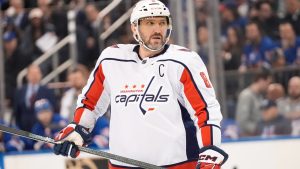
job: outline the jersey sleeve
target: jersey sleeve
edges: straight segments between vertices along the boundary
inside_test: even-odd
[[[183,68],[179,73],[179,79],[181,83],[180,90],[180,94],[182,98],[183,103],[195,125],[197,133],[196,132],[198,143],[200,148],[204,146],[214,145],[218,146],[221,142],[221,136],[220,123],[222,116],[219,103],[216,98],[214,89],[209,79],[208,73],[205,65],[198,54],[191,52],[192,57],[186,57]]]
[[[108,89],[109,87],[105,77],[104,66],[101,62],[107,53],[109,53],[106,48],[102,53],[96,63],[95,67],[91,73],[88,80],[86,85],[85,86],[82,90],[82,92],[78,97],[77,101],[77,105],[74,116],[73,121],[77,124],[79,124],[87,128],[91,131],[92,131],[97,119],[105,113],[110,103],[110,94]]]

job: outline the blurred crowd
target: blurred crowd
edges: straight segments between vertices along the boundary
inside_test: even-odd
[[[3,25],[3,46],[5,65],[5,77],[6,105],[11,111],[11,119],[2,123],[48,137],[52,137],[66,124],[72,119],[76,104],[76,98],[85,84],[89,74],[102,49],[99,40],[100,33],[108,29],[114,21],[138,0],[133,0],[124,2],[110,14],[104,17],[101,23],[97,22],[98,14],[112,0],[1,0],[1,25]],[[222,0],[219,7],[222,51],[219,58],[223,60],[225,72],[233,71],[239,74],[254,72],[251,77],[246,76],[243,81],[250,86],[244,85],[242,90],[237,90],[237,79],[226,78],[227,101],[229,114],[222,122],[224,138],[235,139],[242,137],[251,136],[271,137],[281,135],[300,136],[300,74],[298,69],[292,73],[282,74],[274,74],[272,70],[283,69],[287,67],[299,68],[300,62],[300,0]],[[75,11],[78,65],[71,69],[59,79],[68,83],[56,93],[51,86],[41,84],[42,76],[53,70],[51,62],[47,61],[40,65],[31,64],[50,47],[68,35],[68,13],[71,9]],[[208,49],[209,41],[207,23],[207,0],[195,0],[195,10],[198,44],[198,53],[205,62],[209,65]],[[0,137],[1,142],[0,151],[12,151],[50,149],[51,145],[20,138],[2,133]],[[91,146],[102,148],[108,148],[109,117],[105,117],[99,119],[93,131],[94,140]],[[107,38],[103,47],[116,43],[135,43],[131,35],[129,21]],[[22,88],[17,88],[16,76],[23,68],[28,68],[26,79]],[[60,64],[69,58],[69,50],[67,45],[58,52]],[[281,81],[284,75],[286,81]],[[169,0],[164,0],[167,5]],[[233,106],[228,106],[231,102]]]
[[[28,68],[28,72],[26,78],[26,83],[20,88],[16,89],[12,111],[11,120],[8,122],[2,121],[1,124],[24,130],[43,136],[53,138],[57,135],[59,131],[72,121],[74,110],[75,112],[77,96],[86,83],[90,71],[83,65],[78,65],[69,71],[67,77],[67,87],[63,92],[61,97],[56,96],[53,89],[46,85],[42,85],[41,82],[42,75],[40,67],[32,63]],[[53,145],[42,142],[21,138],[4,133],[1,134],[0,139],[3,145],[1,150],[7,152],[11,151],[34,150],[46,150],[51,149]],[[98,119],[94,128],[91,134],[92,134],[93,139],[89,146],[95,148],[106,149],[108,148],[109,118],[105,116]]]
[[[233,118],[228,118],[223,121],[223,137],[229,139],[237,139],[241,137],[247,137],[254,136],[266,138],[273,138],[277,136],[300,136],[300,75],[292,76],[289,80],[286,89],[281,83],[274,82],[272,74],[267,71],[262,71],[254,75],[252,83],[240,92],[237,99],[236,110]]]
[[[239,76],[226,76],[227,111],[228,115],[223,121],[223,134],[224,138],[233,139],[252,136],[267,138],[286,135],[299,136],[300,120],[300,37],[300,0],[224,0],[220,5],[219,10],[221,18],[221,36],[222,50],[221,57],[223,60],[225,72],[235,72]],[[198,36],[200,48],[198,48],[201,57],[207,58],[207,63],[209,63],[208,52],[208,45],[207,30],[205,19],[199,20]],[[199,17],[205,15],[205,1],[197,0],[199,9],[198,13]],[[242,79],[239,75],[243,75]],[[242,81],[242,86],[239,81]]]
[[[222,49],[222,58],[224,62],[224,66],[225,70],[236,70],[243,72],[250,70],[262,68],[276,68],[291,65],[300,65],[300,2],[296,0],[225,0],[220,5],[219,10],[221,23]],[[206,23],[207,13],[207,2],[204,0],[196,0],[196,7],[198,31],[199,52],[205,61],[209,62],[208,55],[208,36]]]
[[[72,120],[74,111],[76,106],[76,99],[82,88],[85,84],[89,74],[100,52],[98,40],[99,34],[98,29],[106,30],[110,24],[113,15],[104,18],[100,28],[96,21],[99,10],[106,6],[109,2],[108,0],[95,1],[75,0],[4,0],[0,1],[1,11],[1,23],[3,34],[2,38],[4,55],[5,75],[6,106],[10,114],[8,119],[2,120],[0,123],[41,135],[53,138],[62,128]],[[50,85],[41,85],[41,80],[45,74],[50,73],[54,68],[50,59],[40,65],[31,64],[39,57],[56,43],[68,35],[68,11],[75,11],[77,50],[78,59],[79,64],[71,69],[61,77],[59,77],[61,81],[66,81],[64,87],[57,92]],[[51,145],[17,137],[2,132],[0,136],[1,144],[0,151],[11,151],[34,150],[50,149]],[[99,148],[108,148],[109,118],[103,117],[98,120],[92,133],[94,139],[89,146]],[[17,88],[17,76],[23,68],[28,68],[26,78],[21,88]],[[58,52],[58,57],[59,63],[63,62],[69,58],[69,50],[67,45]],[[113,36],[121,36],[119,32]]]

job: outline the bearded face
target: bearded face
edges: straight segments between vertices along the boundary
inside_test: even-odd
[[[167,32],[169,28],[169,25],[166,17],[148,17],[150,18],[146,18],[140,19],[139,24],[137,28],[134,33],[137,34],[137,30],[139,32],[140,38],[144,44],[145,45],[149,48],[155,50],[161,49],[164,44],[166,43],[167,39]]]

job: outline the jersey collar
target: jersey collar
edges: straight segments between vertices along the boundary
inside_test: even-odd
[[[166,44],[161,52],[158,53],[150,57],[151,58],[153,58],[163,54],[166,52],[170,45]],[[134,52],[136,52],[140,60],[143,60],[139,53],[139,51],[140,45],[136,45],[133,49]]]

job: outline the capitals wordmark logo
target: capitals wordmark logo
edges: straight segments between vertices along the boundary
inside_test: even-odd
[[[145,114],[148,111],[152,111],[156,109],[153,107],[149,107],[146,112],[144,106],[143,108],[143,103],[146,102],[152,103],[157,102],[167,102],[169,98],[170,95],[168,94],[163,94],[162,92],[163,86],[160,86],[157,91],[157,92],[152,93],[148,93],[149,88],[150,88],[155,76],[153,76],[148,84],[148,85],[141,84],[139,85],[131,85],[133,86],[126,85],[123,87],[125,88],[120,91],[121,94],[117,95],[115,98],[115,102],[125,104],[125,108],[128,104],[136,102],[139,103],[139,107],[143,114]]]

